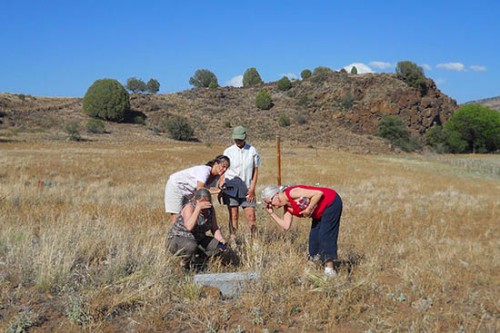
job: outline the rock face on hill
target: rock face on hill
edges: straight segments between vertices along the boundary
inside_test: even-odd
[[[427,93],[423,97],[418,90],[411,88],[393,75],[383,74],[348,75],[340,73],[331,78],[330,89],[323,92],[320,98],[322,105],[336,105],[341,107],[331,111],[338,113],[338,121],[343,125],[359,133],[368,134],[376,134],[379,122],[382,117],[389,115],[401,117],[412,132],[417,135],[421,135],[435,123],[443,125],[457,108],[456,102],[439,91],[432,80],[427,81]]]
[[[290,90],[280,91],[275,83],[267,83],[260,87],[248,88],[223,87],[214,89],[198,88],[170,94],[149,95],[131,94],[131,106],[134,113],[145,118],[145,125],[105,123],[109,134],[119,140],[120,133],[129,138],[131,132],[140,133],[144,137],[167,137],[162,131],[163,125],[168,118],[177,115],[185,116],[195,132],[196,139],[205,142],[228,142],[231,127],[241,124],[248,128],[251,140],[273,140],[277,134],[288,143],[306,146],[327,146],[364,151],[382,151],[388,147],[388,143],[375,136],[379,122],[386,115],[400,116],[414,137],[421,137],[434,123],[444,124],[458,107],[454,100],[440,92],[432,80],[427,81],[427,92],[423,97],[418,90],[412,88],[392,74],[367,74],[357,75],[339,72],[334,72],[320,80],[311,78],[306,80],[294,81]],[[88,118],[82,111],[82,100],[77,98],[50,98],[5,94],[0,96],[0,113],[3,117],[2,127],[24,127],[63,131],[70,121],[78,121],[83,127]],[[270,110],[259,110],[255,105],[255,97],[261,89],[265,89],[272,95],[273,105]],[[103,136],[95,138],[101,140]]]

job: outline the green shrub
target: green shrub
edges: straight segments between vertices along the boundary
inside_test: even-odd
[[[394,145],[407,152],[410,152],[420,148],[419,142],[411,138],[408,129],[404,126],[403,122],[399,117],[395,116],[386,116],[381,119],[379,124],[378,131],[377,135],[383,138],[387,139]]]
[[[156,94],[159,91],[160,87],[160,82],[155,79],[152,78],[147,82],[146,87],[147,91],[152,94]]]
[[[101,79],[96,81],[90,86],[85,95],[83,101],[83,110],[92,117],[115,121],[120,121],[124,119],[126,113],[130,108],[129,94],[119,82],[113,79]]]
[[[68,135],[69,140],[74,141],[79,141],[81,140],[81,136],[79,132],[80,128],[79,122],[73,121],[66,126],[66,131]]]
[[[172,139],[182,141],[187,141],[191,140],[194,134],[194,131],[191,127],[187,119],[181,116],[173,116],[166,120],[163,125],[164,128]]]
[[[134,116],[132,120],[134,124],[145,125],[146,123],[145,117],[140,115],[136,115],[138,116]]]
[[[256,107],[262,110],[268,110],[272,107],[273,103],[272,102],[272,98],[270,94],[267,90],[263,89],[256,96],[255,101]]]
[[[423,69],[419,66],[412,62],[408,61],[402,61],[397,63],[396,72],[397,78],[403,81],[412,87],[418,89],[423,96],[427,93],[427,89],[426,78]]]
[[[354,66],[351,68],[351,72],[349,73],[354,74],[358,74],[358,70],[357,70],[356,66]]]
[[[444,127],[445,131],[450,135],[455,132],[457,134],[452,139],[448,136],[448,143],[450,147],[451,139],[454,143],[455,151],[466,141],[466,149],[462,152],[478,152],[483,153],[490,152],[494,152],[500,148],[500,112],[478,104],[468,104],[459,108],[450,118]]]
[[[243,79],[243,87],[252,87],[257,86],[263,84],[261,77],[256,68],[249,68],[244,72]]]
[[[343,110],[350,110],[354,105],[354,98],[352,94],[351,93],[347,93],[338,103],[338,106]]]
[[[286,127],[290,126],[290,119],[288,115],[284,114],[283,114],[279,116],[278,122],[281,127]]]
[[[292,84],[288,77],[284,76],[277,82],[277,86],[279,90],[284,91],[286,91],[292,88]]]
[[[330,68],[322,66],[319,66],[314,69],[314,70],[311,77],[311,81],[317,83],[324,82],[333,72]]]
[[[92,118],[87,122],[86,126],[86,130],[88,133],[101,134],[105,132],[105,125],[103,121],[99,119]]]
[[[209,87],[210,89],[214,89],[219,87],[219,84],[216,82],[212,81],[211,83],[210,81]]]
[[[147,90],[147,86],[145,82],[141,79],[140,79],[133,77],[128,79],[126,84],[125,88],[133,93],[143,92]]]
[[[463,139],[459,132],[453,131],[446,131],[446,129],[445,128],[446,138],[446,148],[447,152],[452,153],[464,153],[468,152],[468,145],[467,141]]]
[[[434,149],[437,153],[445,153],[449,151],[446,144],[448,136],[444,130],[441,125],[434,125],[423,135],[426,140],[426,144]]]
[[[309,106],[311,102],[312,102],[310,98],[306,97],[302,97],[297,101],[297,105],[307,107],[305,106]]]
[[[312,74],[311,70],[307,69],[304,69],[300,74],[302,79],[304,80],[309,78],[313,75]]]
[[[195,72],[194,76],[189,79],[189,84],[195,87],[199,88],[203,87],[204,88],[210,87],[211,84],[216,84],[218,87],[218,81],[216,76],[214,73],[207,69],[200,69]]]

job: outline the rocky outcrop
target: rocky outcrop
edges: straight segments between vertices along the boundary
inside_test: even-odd
[[[376,134],[379,122],[382,117],[389,115],[397,116],[402,118],[411,132],[416,136],[420,136],[436,123],[440,125],[444,124],[458,107],[456,101],[441,92],[432,80],[427,79],[427,92],[423,97],[419,90],[412,88],[392,74],[374,74],[352,75],[344,73],[335,73],[324,83],[325,87],[316,89],[312,86],[308,89],[303,89],[302,95],[314,96],[315,103],[322,109],[327,109],[336,114],[335,118],[338,123],[358,133],[367,134]]]

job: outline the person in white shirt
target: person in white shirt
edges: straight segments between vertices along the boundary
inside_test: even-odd
[[[258,176],[258,169],[261,165],[261,160],[256,148],[246,142],[247,130],[242,126],[236,126],[232,133],[233,145],[225,149],[224,155],[229,157],[231,164],[223,177],[224,179],[222,195],[224,202],[228,207],[229,217],[229,226],[230,236],[234,241],[238,229],[239,207],[241,206],[245,214],[252,237],[256,231],[255,217],[256,197],[255,192]]]
[[[196,166],[176,172],[170,175],[165,187],[165,196],[164,200],[165,204],[165,211],[171,214],[171,219],[172,223],[176,221],[177,217],[183,206],[187,202],[192,198],[196,190],[201,188],[208,187],[217,182],[230,166],[230,159],[226,156],[220,155],[203,165]]]

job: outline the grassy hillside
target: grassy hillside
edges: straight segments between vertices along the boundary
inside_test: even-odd
[[[392,114],[400,117],[414,136],[419,139],[432,124],[445,122],[457,107],[456,102],[440,92],[432,81],[428,80],[428,93],[424,96],[391,74],[375,74],[355,75],[335,72],[319,80],[294,81],[291,90],[280,91],[274,83],[269,83],[257,88],[222,88],[212,89],[198,88],[170,94],[150,95],[132,94],[131,99],[132,111],[128,121],[120,124],[106,122],[106,135],[92,135],[85,133],[85,126],[89,119],[82,111],[82,99],[50,98],[8,94],[0,95],[0,140],[27,140],[35,138],[42,140],[63,140],[67,138],[66,127],[73,122],[79,123],[83,139],[98,141],[125,141],[135,139],[155,141],[162,140],[168,141],[163,125],[171,116],[184,116],[194,130],[195,139],[208,144],[228,142],[231,127],[242,124],[249,129],[249,139],[253,141],[273,141],[277,135],[290,144],[306,147],[328,147],[340,150],[364,153],[389,152],[391,148],[388,143],[376,137],[379,122],[382,117]],[[272,96],[273,106],[270,110],[259,110],[255,105],[255,97],[262,88],[268,90]]]
[[[241,244],[234,248],[241,259],[241,267],[224,266],[214,261],[208,272],[258,271],[262,278],[246,287],[238,299],[223,299],[194,285],[191,275],[185,275],[175,258],[165,251],[164,240],[169,227],[168,218],[163,211],[163,187],[169,174],[187,166],[203,163],[221,152],[225,144],[182,143],[135,139],[127,142],[99,141],[72,142],[55,140],[36,142],[0,142],[0,329],[6,332],[214,332],[494,332],[499,330],[498,310],[500,237],[499,223],[500,162],[498,156],[359,155],[327,148],[304,148],[285,145],[282,150],[282,183],[318,184],[335,187],[345,201],[339,240],[339,277],[324,281],[321,269],[308,266],[306,258],[309,220],[295,220],[289,233],[281,232],[259,206],[257,212],[258,237],[252,243],[243,227],[239,233]],[[264,163],[259,173],[258,194],[265,185],[277,182],[276,148],[269,142],[258,146]],[[216,209],[223,233],[227,234],[227,210],[216,203]]]

